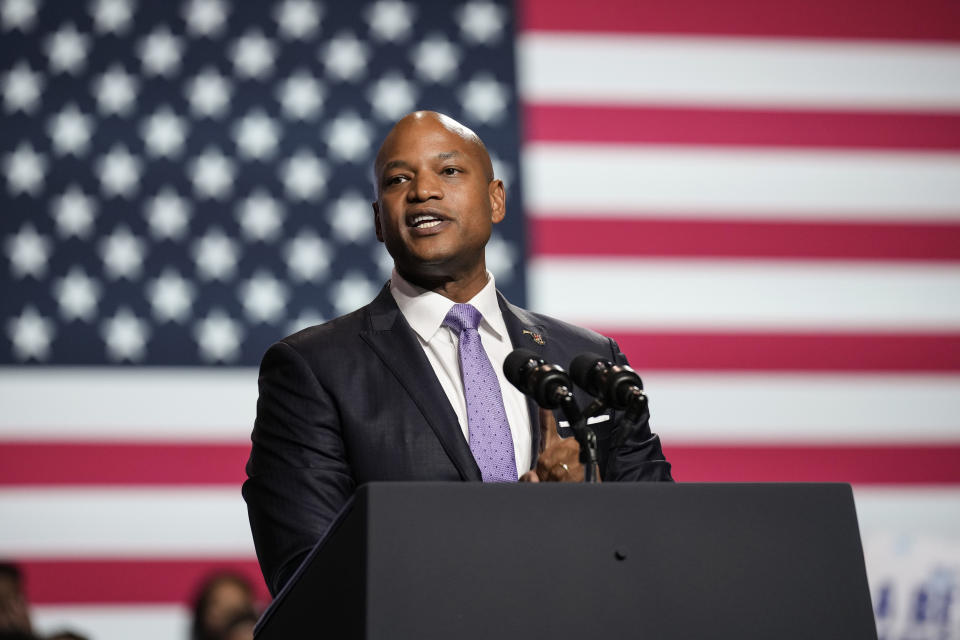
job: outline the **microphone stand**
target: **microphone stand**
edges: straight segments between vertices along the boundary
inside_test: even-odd
[[[560,406],[574,433],[574,437],[580,446],[580,461],[584,467],[584,483],[595,483],[599,481],[597,445],[597,437],[595,432],[587,426],[585,417],[576,403],[573,392],[565,386],[561,386],[557,390],[560,400]],[[594,410],[593,403],[588,408],[588,412]]]

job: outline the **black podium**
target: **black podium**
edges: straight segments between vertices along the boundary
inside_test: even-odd
[[[312,638],[487,640],[494,638],[612,638],[763,640],[877,639],[851,488],[841,484],[712,484],[488,485],[468,483],[400,483],[364,485],[260,621],[256,640]]]

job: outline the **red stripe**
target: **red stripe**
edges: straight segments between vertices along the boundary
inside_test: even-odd
[[[701,370],[843,372],[960,372],[960,334],[891,334],[713,333],[628,332],[596,329],[615,338],[637,370]]]
[[[205,445],[187,444],[175,446],[181,459],[193,461],[160,474],[155,467],[128,465],[131,459],[149,460],[150,444],[117,446],[86,443],[14,443],[0,446],[0,486],[48,486],[192,484],[216,483],[238,486],[243,479],[232,472],[217,476],[210,475],[210,468],[226,468],[239,452],[246,456],[245,446],[211,448]],[[841,347],[858,341],[840,337],[767,336],[763,337],[651,335],[641,336],[616,336],[625,352],[630,354],[632,364],[640,370],[684,368],[770,369],[784,363],[784,355],[790,359],[788,370],[822,369],[825,362],[842,370],[853,349]],[[913,335],[899,338],[884,338],[890,343],[897,344],[903,360],[910,360],[918,349],[935,358],[938,349],[951,353],[953,371],[959,367],[960,335],[925,341]],[[854,478],[858,482],[902,482],[902,477],[878,458],[877,467],[871,467],[871,475]],[[866,362],[872,355],[871,344],[882,350],[884,344],[880,338],[862,338],[859,345],[861,358]],[[91,464],[81,461],[87,458],[96,459],[101,467],[117,469],[111,473],[91,477],[83,472]],[[792,452],[805,448],[785,445],[769,448],[781,456],[802,461],[803,457]],[[830,446],[823,449],[846,464],[852,459],[844,446]],[[874,368],[911,369],[909,361],[893,368],[890,362],[874,362]],[[933,457],[946,455],[937,447],[919,449]],[[804,473],[809,475],[821,468],[815,459]],[[64,458],[66,450],[82,451],[82,456]],[[858,447],[850,450],[856,455],[871,448]],[[952,477],[960,482],[959,463]],[[680,447],[682,454],[688,450],[698,452],[700,448]],[[790,349],[777,348],[783,343],[795,345]],[[951,459],[956,461],[958,448],[954,447]],[[867,457],[863,457],[858,464],[866,465]]]
[[[613,218],[593,217],[587,213],[574,217],[552,217],[547,212],[531,218],[528,224],[532,255],[543,256],[708,257],[757,257],[761,258],[915,260],[960,260],[960,224],[943,223],[773,222],[763,221],[660,218]]]
[[[675,480],[687,482],[770,482],[785,481],[848,482],[856,484],[882,484],[927,485],[960,483],[960,447],[955,443],[925,446],[911,445],[867,446],[745,445],[738,444],[702,446],[672,445],[667,441],[664,445],[664,453],[673,466]]]
[[[525,106],[525,140],[563,143],[735,145],[790,147],[954,150],[960,149],[960,113],[835,112],[804,110],[771,110],[641,106],[584,106],[534,103]]]
[[[245,478],[244,467],[250,451],[249,443],[238,444],[184,443],[178,444],[145,442],[127,443],[78,442],[6,442],[0,445],[0,485],[109,485],[118,484],[157,485],[196,485],[225,484],[239,487]]]
[[[104,558],[64,559],[14,559],[24,572],[29,600],[34,605],[57,604],[128,604],[141,603],[164,604],[191,604],[203,580],[215,573],[226,571],[238,573],[248,579],[253,586],[257,600],[266,603],[270,598],[255,558],[242,557],[218,559],[126,559]]]
[[[802,3],[791,0],[725,0],[721,2],[704,2],[700,0],[661,0],[656,2],[631,0],[606,0],[585,5],[577,0],[526,0],[518,5],[519,23],[524,30],[730,35],[735,36],[765,36],[931,40],[960,41],[960,4],[953,0],[876,0],[872,2],[837,2],[833,0],[808,0]]]

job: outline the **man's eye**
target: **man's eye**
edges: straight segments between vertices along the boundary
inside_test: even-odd
[[[447,167],[443,169],[443,173],[446,175],[454,175],[462,172],[461,171],[461,170],[455,167]]]
[[[386,181],[386,185],[393,185],[398,184],[406,180],[406,176],[400,175],[389,177]]]

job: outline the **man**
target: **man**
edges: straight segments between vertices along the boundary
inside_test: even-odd
[[[560,439],[552,414],[540,411],[502,378],[502,361],[515,346],[534,350],[549,362],[567,363],[579,353],[594,352],[625,363],[615,342],[596,333],[514,307],[498,294],[483,254],[493,226],[505,217],[504,183],[494,178],[490,157],[477,135],[449,117],[431,112],[414,112],[398,122],[385,139],[375,161],[377,200],[373,205],[377,236],[395,260],[392,280],[371,304],[328,323],[303,330],[273,345],[262,359],[258,411],[244,492],[260,563],[270,590],[276,595],[360,483],[375,481],[517,481],[572,480],[582,475],[573,438]],[[604,480],[670,480],[670,468],[643,415],[642,426],[621,443],[614,435],[616,416],[608,412],[596,424]]]

